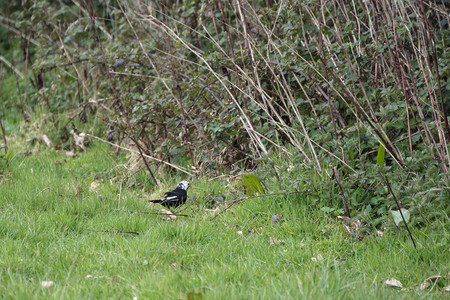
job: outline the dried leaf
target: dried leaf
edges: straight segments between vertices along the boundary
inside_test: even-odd
[[[337,218],[342,220],[345,225],[344,227],[347,231],[349,233],[354,234],[358,230],[361,228],[362,224],[361,220],[354,220],[346,216],[338,216]]]
[[[90,274],[88,274],[87,276],[86,274],[86,279],[94,279],[94,276]]]
[[[94,181],[92,181],[92,183],[90,185],[90,191],[94,191],[96,189],[100,186],[100,184]]]
[[[344,232],[352,236],[356,237],[357,231],[362,227],[362,223],[361,220],[354,220],[346,216],[338,216],[337,218],[343,221],[343,223],[341,229]],[[357,237],[361,240],[365,239],[364,238],[364,235],[360,233]]]
[[[275,237],[270,237],[269,240],[270,245],[279,244],[283,244],[286,242],[283,240],[279,240]]]
[[[442,278],[444,278],[444,277],[440,275],[436,275],[428,278],[423,281],[420,286],[420,290],[423,290],[427,288],[433,283]]]
[[[73,136],[75,143],[75,145],[81,149],[83,151],[85,150],[85,146],[84,146],[86,134],[83,132],[79,133],[79,134],[73,130],[70,131],[70,132]]]
[[[399,288],[403,288],[403,287],[402,283],[398,280],[394,278],[389,278],[391,279],[386,279],[384,282],[385,285],[391,287]]]
[[[447,286],[443,288],[443,291],[446,292],[450,292],[450,286]]]
[[[200,293],[189,292],[187,295],[187,299],[190,300],[199,300],[203,299],[203,295]]]
[[[65,155],[68,157],[74,157],[75,155],[76,154],[72,151],[65,151]]]
[[[42,281],[41,284],[42,287],[45,288],[50,288],[54,286],[55,285],[54,281]]]
[[[175,219],[176,219],[176,215],[175,215],[170,211],[165,209],[161,209],[161,213],[166,214],[168,216],[167,219],[169,221]]]
[[[51,147],[52,143],[49,138],[46,134],[45,134],[41,136],[42,141],[45,143],[47,147]]]
[[[243,235],[243,231],[237,231],[238,236],[239,235]]]
[[[113,283],[119,283],[121,281],[120,278],[116,277],[117,276],[113,276],[111,277],[107,277],[108,280]]]
[[[311,261],[315,262],[320,261],[324,260],[323,259],[323,256],[321,254],[317,254],[316,256],[311,258]]]

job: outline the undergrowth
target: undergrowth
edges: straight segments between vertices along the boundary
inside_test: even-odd
[[[116,155],[108,144],[93,142],[87,151],[74,158],[65,156],[64,152],[42,148],[30,155],[18,150],[2,173],[0,195],[0,294],[11,299],[36,298],[40,299],[101,298],[214,298],[279,299],[304,297],[309,298],[439,298],[443,296],[442,287],[448,285],[448,279],[438,281],[432,288],[421,291],[418,286],[429,276],[448,274],[448,217],[443,214],[439,220],[440,230],[432,230],[426,226],[412,230],[418,246],[415,250],[404,229],[385,230],[383,237],[370,233],[362,240],[350,236],[343,231],[340,222],[333,216],[316,208],[313,195],[308,192],[248,199],[234,205],[219,215],[226,205],[219,205],[209,210],[208,195],[224,196],[226,202],[235,198],[230,192],[234,182],[208,178],[193,180],[194,187],[189,190],[191,201],[177,213],[189,215],[168,221],[162,216],[149,214],[159,211],[159,207],[146,202],[149,193],[160,195],[174,184],[175,180],[168,178],[161,190],[151,191],[148,185],[127,187],[122,181],[127,160],[123,154]],[[384,286],[384,280],[391,277],[400,280],[405,288],[401,290]],[[273,193],[282,188],[274,182],[266,182],[267,187]],[[52,288],[41,288],[41,281],[54,281]],[[270,219],[274,214],[280,215],[276,223]],[[100,185],[94,189],[90,188],[93,180]]]

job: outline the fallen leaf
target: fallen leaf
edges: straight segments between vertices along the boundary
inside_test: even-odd
[[[384,232],[382,231],[378,231],[377,229],[377,234],[379,237],[383,237]]]
[[[317,254],[316,256],[311,258],[311,261],[315,262],[320,261],[324,260],[323,259],[322,255],[321,254]]]
[[[68,157],[74,157],[75,155],[76,154],[72,151],[65,151],[65,155]]]
[[[444,287],[443,290],[445,292],[450,292],[450,286],[446,286],[448,287]]]
[[[187,299],[190,300],[199,300],[203,299],[203,295],[200,293],[189,292],[187,295]]]
[[[83,151],[85,150],[85,146],[84,146],[86,134],[84,132],[78,133],[73,130],[70,131],[70,132],[73,136],[75,143],[75,145],[81,149]]]
[[[434,275],[436,276],[431,276],[426,279],[422,282],[420,286],[420,290],[423,290],[427,288],[433,283],[442,278],[444,278],[443,276],[439,275]]]
[[[245,190],[246,195],[249,196],[257,194],[264,194],[265,192],[264,188],[261,183],[259,179],[255,175],[251,174],[246,174],[241,176],[241,184],[239,185],[243,185]]]
[[[409,210],[402,208],[400,214],[400,211],[396,210],[392,210],[390,211],[393,217],[394,221],[394,223],[398,226],[403,220],[401,213],[402,213],[405,219],[406,223],[408,223],[410,216]]]
[[[362,224],[361,220],[354,220],[346,216],[338,216],[337,218],[343,221],[343,227],[347,233],[354,236],[359,229],[361,228]],[[360,239],[362,238],[360,237],[359,237]]]
[[[242,235],[243,233],[243,231],[237,231],[238,236],[239,235]]]
[[[41,136],[42,141],[45,143],[47,147],[51,147],[52,143],[49,138],[46,134],[45,134]]]
[[[166,214],[168,216],[167,219],[169,221],[175,219],[176,219],[176,215],[175,215],[170,211],[165,209],[161,209],[161,213]]]
[[[402,283],[398,280],[394,278],[389,278],[391,279],[386,279],[384,282],[385,285],[391,287],[399,288],[403,288],[403,287]]]
[[[278,214],[276,214],[272,216],[271,219],[273,222],[277,222],[280,221],[281,216]]]
[[[33,136],[33,137],[30,138],[26,140],[26,142],[31,144],[34,145],[38,139],[37,138]],[[22,138],[24,137],[23,135]]]
[[[92,181],[92,183],[90,185],[90,190],[93,191],[99,187],[100,185],[100,184],[94,181]]]
[[[90,274],[88,274],[87,276],[86,274],[86,279],[94,279],[94,276]]]
[[[270,237],[269,240],[270,245],[279,244],[283,244],[286,242],[283,240],[279,240],[275,237]]]
[[[121,280],[117,277],[113,276],[111,277],[107,277],[108,280],[113,283],[119,283]]]
[[[54,286],[56,284],[52,281],[42,281],[41,284],[42,287],[45,288],[50,288]]]

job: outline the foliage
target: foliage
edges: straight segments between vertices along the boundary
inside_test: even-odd
[[[0,20],[2,32],[7,31],[0,41],[11,67],[4,71],[17,90],[16,95],[7,99],[6,109],[15,108],[27,121],[42,113],[47,128],[54,128],[52,139],[57,140],[60,148],[70,149],[70,127],[83,127],[110,142],[136,148],[153,157],[151,168],[156,168],[173,163],[198,175],[212,176],[228,172],[235,173],[255,169],[263,182],[280,182],[287,191],[307,191],[323,211],[333,214],[343,213],[332,168],[338,167],[351,212],[376,223],[385,221],[394,205],[382,179],[385,174],[391,179],[395,192],[401,193],[403,206],[411,212],[411,222],[421,225],[432,222],[434,213],[447,208],[449,164],[447,114],[450,91],[449,76],[449,30],[447,2],[399,1],[356,2],[344,5],[338,1],[145,1],[36,1],[8,1]]]

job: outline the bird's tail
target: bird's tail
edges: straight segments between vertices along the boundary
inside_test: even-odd
[[[148,202],[155,203],[161,203],[164,201],[162,200],[148,200]]]

